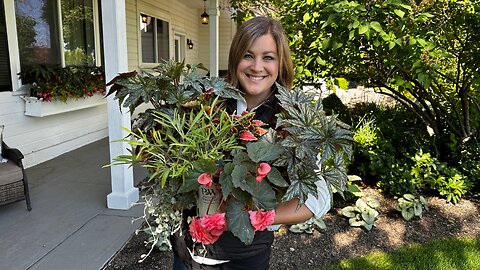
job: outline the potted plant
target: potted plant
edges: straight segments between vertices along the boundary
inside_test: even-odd
[[[110,82],[111,88],[109,95],[115,95],[121,105],[133,111],[140,103],[151,103],[153,108],[141,113],[130,131],[131,139],[124,139],[134,147],[130,154],[117,157],[112,164],[140,164],[150,172],[151,192],[145,196],[145,219],[148,226],[143,230],[152,236],[150,243],[164,251],[170,248],[169,236],[180,228],[183,210],[196,209],[196,216],[190,221],[189,230],[192,237],[197,243],[210,244],[215,242],[228,225],[228,229],[245,244],[251,243],[256,230],[264,230],[268,220],[273,221],[273,210],[279,202],[299,198],[299,204],[303,204],[309,195],[317,192],[315,183],[320,175],[339,192],[344,191],[347,179],[344,160],[350,153],[351,135],[346,126],[337,120],[335,115],[327,116],[323,111],[321,102],[317,102],[298,89],[290,91],[278,85],[278,98],[284,113],[278,115],[277,127],[268,129],[264,123],[253,119],[253,113],[230,115],[223,105],[225,99],[243,99],[241,93],[221,78],[210,78],[202,76],[197,70],[204,67],[168,61],[155,68],[157,75],[147,74],[140,76],[135,72],[121,74]],[[317,161],[322,164],[320,170]]]

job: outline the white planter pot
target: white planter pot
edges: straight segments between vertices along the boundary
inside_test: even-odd
[[[76,99],[67,100],[67,102],[57,101],[47,101],[49,102],[42,101],[34,97],[24,97],[26,105],[25,110],[25,115],[30,116],[38,117],[42,117],[83,109],[101,105],[106,104],[106,99],[101,94],[96,94],[91,97]]]
[[[206,214],[212,215],[216,213],[217,209],[220,205],[222,196],[220,186],[219,184],[214,184],[211,188],[201,185],[199,188],[198,193],[197,208],[198,214],[201,218]]]

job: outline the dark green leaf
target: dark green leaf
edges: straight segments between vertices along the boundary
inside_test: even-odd
[[[244,211],[243,212],[244,204],[235,200],[229,200],[227,203],[226,217],[229,230],[244,243],[249,246],[253,241],[254,235],[254,229],[251,224],[248,212]]]

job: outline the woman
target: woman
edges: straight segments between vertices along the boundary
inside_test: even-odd
[[[293,66],[286,36],[279,22],[271,18],[263,17],[256,17],[246,22],[241,25],[232,41],[229,57],[227,80],[243,92],[246,103],[232,100],[228,102],[228,107],[231,113],[235,112],[239,114],[244,111],[255,112],[255,118],[275,127],[275,116],[279,111],[280,107],[275,96],[276,91],[275,82],[291,90],[293,79]],[[183,237],[174,237],[174,269],[244,269],[253,270],[268,269],[272,245],[274,237],[272,230],[256,231],[254,240],[251,245],[246,245],[242,242],[229,231],[223,233],[215,243],[207,246],[206,259],[192,256],[187,248],[191,243]],[[306,203],[297,209],[298,200],[293,200],[279,204],[276,208],[274,224],[295,224],[303,222],[313,217],[320,217],[330,209],[330,196],[324,180],[317,181],[319,198],[310,195]]]

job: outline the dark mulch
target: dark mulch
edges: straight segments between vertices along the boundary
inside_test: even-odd
[[[474,237],[480,235],[480,196],[478,195],[462,199],[456,206],[436,197],[429,197],[430,210],[425,213],[422,219],[417,219],[406,222],[402,219],[398,212],[394,210],[395,200],[384,197],[375,190],[367,188],[364,192],[379,199],[382,205],[377,209],[381,214],[376,222],[377,226],[370,231],[360,228],[350,227],[347,219],[337,213],[345,205],[339,205],[333,208],[324,218],[327,228],[310,234],[295,234],[284,230],[276,235],[271,262],[271,269],[279,270],[284,269],[323,269],[327,266],[342,259],[366,255],[376,251],[391,251],[412,243],[424,243],[436,239],[458,237]],[[124,247],[106,266],[104,270],[123,269],[172,269],[172,253],[155,251],[143,263],[137,263],[141,254],[148,252],[143,243],[146,237],[140,234],[132,237]]]

